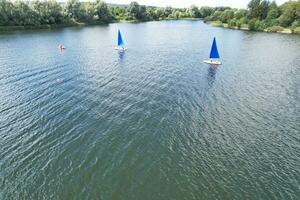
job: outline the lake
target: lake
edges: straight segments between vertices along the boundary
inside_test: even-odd
[[[15,32],[0,35],[0,199],[50,199],[153,200],[244,199],[297,199],[300,195],[300,36],[247,32],[211,27],[200,21],[162,21],[135,24],[123,23],[98,26],[52,30]],[[211,67],[202,62],[208,57],[214,35],[216,37],[223,66]],[[127,50],[123,55],[114,50],[118,29],[121,29]],[[68,48],[61,52],[56,48],[61,42]]]

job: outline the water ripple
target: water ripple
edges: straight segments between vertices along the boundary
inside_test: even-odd
[[[114,24],[102,27],[72,28],[54,31],[23,33],[12,35],[0,35],[0,46],[10,48],[0,48],[0,149],[0,199],[229,199],[296,199],[300,194],[299,184],[300,164],[300,135],[299,44],[300,38],[277,34],[254,33],[215,28],[198,21],[167,21],[132,24]],[[224,65],[217,68],[204,65],[201,61],[207,57],[212,35],[217,37]],[[129,50],[121,55],[114,51],[115,32],[121,28]],[[70,47],[64,52],[57,51],[56,46],[58,42]]]

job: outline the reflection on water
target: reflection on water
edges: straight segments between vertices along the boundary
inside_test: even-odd
[[[210,89],[212,87],[214,83],[216,78],[216,74],[219,66],[217,65],[209,65],[207,76],[207,82]]]
[[[124,57],[125,53],[125,51],[118,51],[119,58],[121,61]]]

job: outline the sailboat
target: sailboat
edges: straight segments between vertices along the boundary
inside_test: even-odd
[[[114,48],[117,50],[121,51],[125,51],[126,49],[124,45],[124,44],[120,30],[118,30],[118,45]]]
[[[211,49],[209,60],[204,60],[204,63],[214,65],[220,65],[222,64],[220,60],[219,60],[220,58],[219,53],[217,47],[217,45],[215,37],[214,38]]]

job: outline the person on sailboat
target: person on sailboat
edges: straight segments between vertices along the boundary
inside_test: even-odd
[[[61,43],[58,47],[58,49],[63,50],[67,48],[62,44]]]

